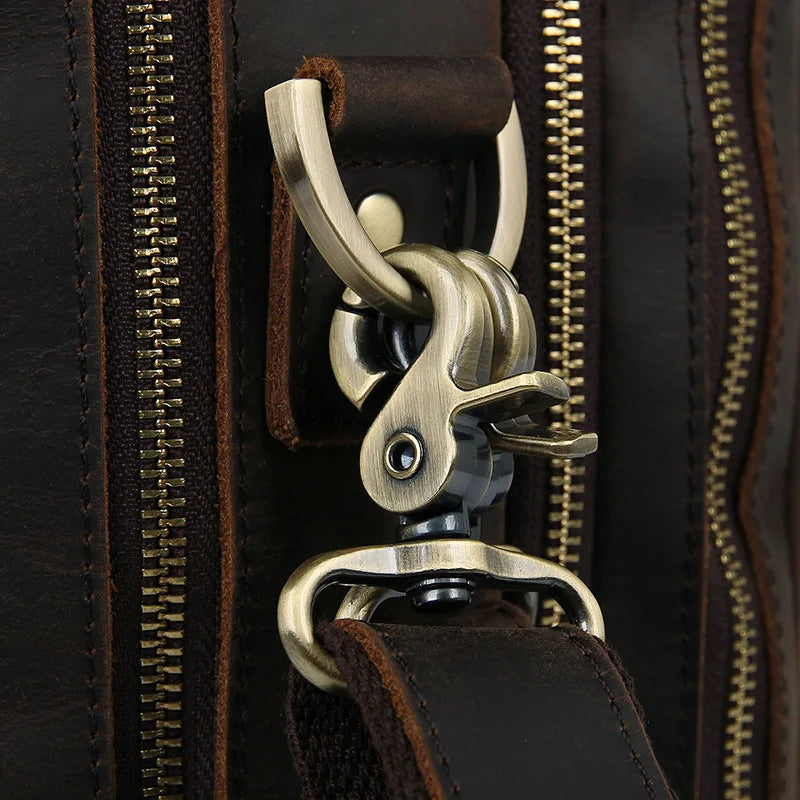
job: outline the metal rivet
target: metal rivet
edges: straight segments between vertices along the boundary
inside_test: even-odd
[[[415,435],[407,431],[402,431],[395,434],[388,440],[384,453],[384,465],[387,472],[393,477],[402,480],[409,478],[415,474],[421,466],[424,452],[421,440]]]
[[[382,252],[403,243],[404,217],[402,209],[396,199],[385,193],[376,192],[365,197],[359,204],[357,210],[358,219],[367,234],[377,249]]]

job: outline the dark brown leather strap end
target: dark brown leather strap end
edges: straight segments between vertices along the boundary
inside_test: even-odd
[[[497,798],[501,800],[528,796],[667,800],[673,796],[653,753],[629,680],[612,653],[598,640],[574,628],[501,629],[373,625],[343,619],[323,629],[321,636],[346,678],[353,700],[325,695],[295,676],[289,701],[290,735],[306,797],[413,798]]]
[[[381,159],[420,158],[464,154],[468,157],[494,139],[508,120],[513,94],[510,72],[502,60],[492,55],[454,58],[420,57],[338,57],[322,55],[305,59],[295,77],[320,79],[327,88],[329,132],[337,159]]]

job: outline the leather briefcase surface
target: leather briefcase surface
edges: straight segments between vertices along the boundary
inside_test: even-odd
[[[19,3],[0,27],[6,119],[3,130],[5,287],[0,299],[2,489],[0,773],[4,798],[482,798],[557,797],[794,800],[800,795],[800,208],[799,6],[795,0],[436,0],[317,2],[306,0],[69,0]]]

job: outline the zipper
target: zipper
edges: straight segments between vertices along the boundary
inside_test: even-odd
[[[212,107],[208,8],[191,0],[158,0],[124,4],[111,0],[95,0],[93,5],[98,131],[98,175],[102,257],[109,535],[112,578],[113,708],[117,796],[161,798],[204,797],[213,793],[215,753],[216,660],[219,637],[221,563],[217,475]]]
[[[707,106],[710,115],[722,193],[728,278],[727,351],[712,419],[704,492],[714,551],[722,569],[733,623],[730,656],[732,669],[726,694],[722,778],[725,800],[744,800],[752,795],[753,749],[759,649],[754,590],[742,544],[735,531],[728,491],[736,467],[731,447],[732,433],[743,419],[741,399],[750,380],[759,308],[758,257],[752,199],[727,79],[727,0],[703,0],[699,10],[700,36]],[[585,208],[584,93],[586,89],[582,19],[584,10],[580,0],[545,0],[541,11],[544,84],[545,137],[544,141],[547,262],[547,325],[549,369],[570,386],[570,401],[550,410],[552,427],[586,428],[587,410],[584,386],[587,379],[586,350],[587,297],[594,289],[586,283],[587,231]],[[587,465],[579,461],[553,460],[548,475],[544,552],[547,557],[578,573],[587,552]],[[540,612],[541,625],[558,624],[564,615],[556,603],[545,599]]]
[[[182,714],[183,703],[184,613],[186,598],[186,537],[183,417],[182,301],[178,249],[178,228],[174,144],[174,57],[169,2],[127,5],[130,147],[133,162],[131,195],[136,291],[138,391],[141,527],[140,717],[142,796],[176,798],[183,795]]]
[[[570,390],[570,400],[550,410],[552,428],[584,429],[586,420],[584,386],[586,269],[584,199],[584,96],[583,47],[580,0],[547,0],[542,7],[544,68],[545,152],[548,294],[547,325],[548,362],[552,373],[566,382]],[[545,554],[549,558],[577,573],[582,555],[586,467],[582,460],[553,459],[548,478]],[[540,615],[541,625],[555,625],[562,619],[562,611],[551,599],[544,599]]]
[[[742,800],[751,797],[753,762],[754,708],[756,701],[758,662],[758,631],[755,624],[754,590],[747,567],[743,547],[734,529],[735,510],[730,505],[728,491],[734,467],[732,449],[734,433],[742,418],[742,399],[751,375],[759,306],[758,257],[752,197],[734,115],[728,73],[728,0],[705,0],[700,5],[700,39],[706,100],[710,118],[721,192],[728,274],[727,347],[719,384],[720,389],[713,411],[705,478],[705,500],[714,551],[720,564],[733,621],[729,655],[731,667],[725,702],[725,728],[722,779],[725,800]]]

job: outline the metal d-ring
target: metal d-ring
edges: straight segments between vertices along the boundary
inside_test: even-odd
[[[314,557],[299,567],[287,581],[278,602],[278,623],[281,640],[292,663],[305,678],[323,690],[331,692],[346,692],[346,686],[333,659],[315,639],[313,609],[315,599],[324,588],[333,584],[357,586],[366,585],[403,593],[427,578],[459,577],[473,582],[476,588],[482,587],[525,592],[538,591],[551,596],[561,605],[570,621],[598,638],[604,638],[604,623],[598,603],[584,583],[568,570],[554,563],[512,550],[469,539],[433,539],[343,550]],[[367,590],[364,604],[369,605],[378,597]]]
[[[390,315],[408,319],[429,319],[431,315],[430,301],[420,289],[414,286],[386,262],[361,226],[342,185],[328,136],[320,81],[313,79],[293,79],[266,90],[265,99],[269,128],[277,164],[300,219],[323,257],[347,286],[371,306]],[[507,267],[513,265],[522,235],[527,193],[524,146],[516,108],[512,106],[508,121],[496,139],[496,177],[497,217],[488,247],[488,254]],[[486,170],[476,170],[476,179],[480,182]],[[485,189],[477,185],[479,199]]]

